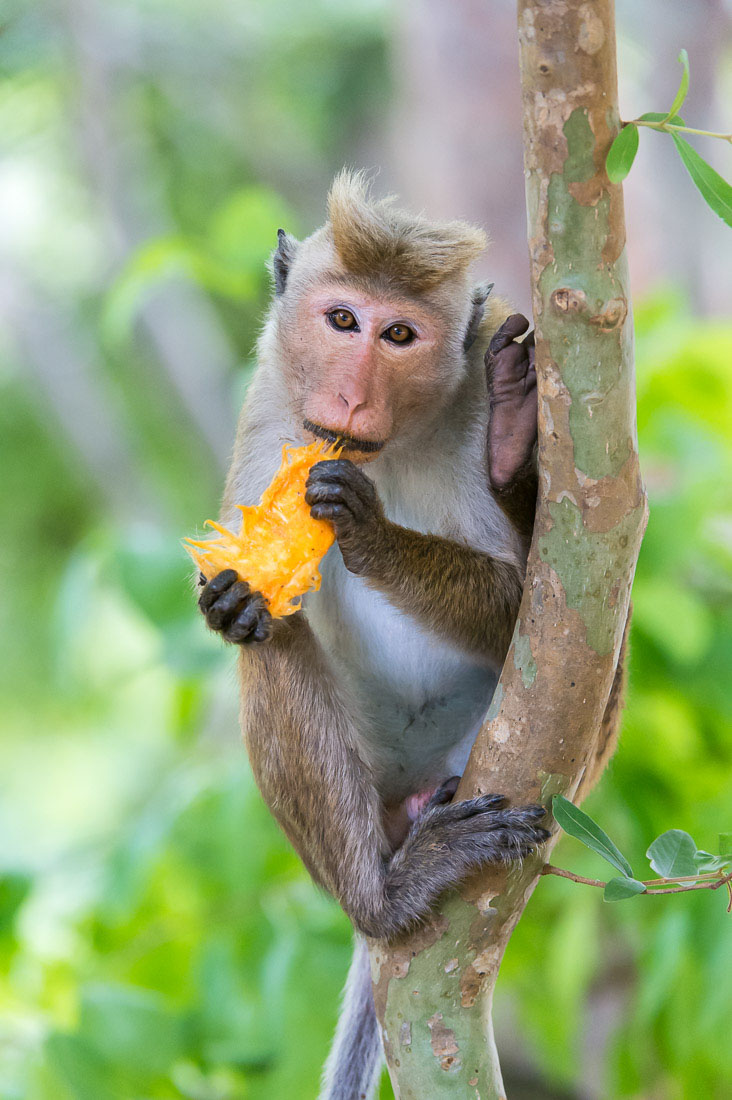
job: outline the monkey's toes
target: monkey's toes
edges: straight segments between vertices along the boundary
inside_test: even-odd
[[[429,809],[435,806],[443,805],[451,802],[457,790],[461,776],[453,776],[446,780],[434,791],[425,808]]]
[[[487,794],[459,802],[450,804],[455,810],[456,819],[466,819],[485,814],[494,814],[508,806],[507,798],[498,794]]]

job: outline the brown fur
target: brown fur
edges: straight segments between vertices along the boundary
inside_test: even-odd
[[[422,294],[462,273],[487,247],[486,233],[461,221],[435,223],[398,210],[392,197],[374,201],[364,174],[343,170],[334,181],[327,200],[328,225],[337,253],[347,272],[352,275],[371,277],[378,272],[408,292]]]

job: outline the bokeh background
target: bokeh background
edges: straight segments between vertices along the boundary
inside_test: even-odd
[[[350,952],[350,928],[337,907],[314,888],[271,820],[252,782],[237,730],[233,659],[197,619],[180,539],[216,511],[237,411],[252,371],[252,348],[269,290],[263,266],[279,226],[304,235],[321,222],[328,180],[345,163],[378,169],[376,185],[437,216],[466,216],[488,227],[495,242],[482,270],[525,311],[528,297],[514,6],[494,0],[309,0],[5,0],[0,13],[0,495],[2,503],[0,638],[0,1097],[4,1100],[243,1100],[314,1097]],[[667,138],[646,131],[626,191],[637,335],[639,431],[652,512],[636,579],[629,694],[621,748],[588,808],[619,842],[642,878],[649,840],[668,827],[686,828],[705,849],[732,825],[730,502],[732,326],[730,236],[694,190]],[[732,929],[720,892],[606,905],[597,890],[545,878],[512,940],[498,989],[498,1037],[511,1097],[712,1099],[730,1096]],[[730,129],[730,7],[722,0],[618,0],[621,109],[626,117],[669,106],[680,74],[678,48],[690,51],[693,86],[683,113],[690,125]],[[562,841],[555,862],[596,878],[608,869],[573,840]],[[729,147],[700,139],[699,148],[729,177]]]

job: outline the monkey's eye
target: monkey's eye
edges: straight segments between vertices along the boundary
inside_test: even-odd
[[[355,317],[351,311],[344,309],[336,309],[327,314],[330,323],[336,328],[342,331],[355,331],[358,327]]]
[[[382,338],[388,341],[396,344],[405,345],[411,343],[415,337],[414,330],[403,324],[398,323],[391,326],[382,334]]]

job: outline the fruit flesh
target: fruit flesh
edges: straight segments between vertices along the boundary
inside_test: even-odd
[[[237,506],[243,515],[239,535],[208,519],[205,525],[214,529],[218,536],[202,540],[184,539],[184,545],[203,575],[209,580],[224,569],[235,569],[240,580],[247,582],[252,591],[262,593],[272,617],[284,617],[299,610],[301,598],[307,591],[319,589],[321,582],[319,563],[334,541],[334,530],[328,521],[313,519],[305,499],[305,486],[310,469],[316,462],[335,457],[341,452],[339,446],[317,442],[301,447],[283,447],[281,465],[257,506]]]

